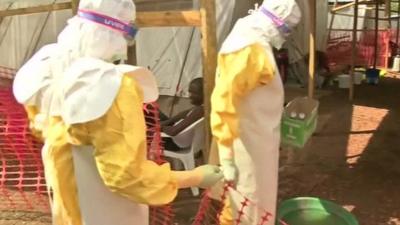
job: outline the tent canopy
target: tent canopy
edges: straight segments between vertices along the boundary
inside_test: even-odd
[[[170,27],[166,28],[142,28],[138,35],[136,52],[138,65],[151,68],[157,78],[161,95],[170,95],[187,96],[188,83],[194,78],[202,76],[200,33],[198,28],[184,27]],[[39,49],[44,45],[55,42],[58,34],[65,26],[67,21],[72,15],[71,10],[60,10],[60,11],[32,14],[20,16],[6,17],[1,20],[0,29],[0,66],[17,69]],[[216,0],[218,47],[222,43],[236,20],[246,15],[249,9],[254,7],[255,0]],[[288,45],[296,47],[289,51],[294,53],[292,58],[296,59],[300,58],[308,53],[308,14],[308,0],[297,0],[303,11],[303,20],[294,33]],[[134,0],[139,11],[177,10],[199,9],[199,0]],[[328,1],[317,1],[318,7],[318,23],[317,36],[319,49],[323,49],[326,41],[326,36]],[[21,8],[65,2],[70,0],[0,0],[0,10]]]

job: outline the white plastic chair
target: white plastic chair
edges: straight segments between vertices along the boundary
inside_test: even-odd
[[[162,136],[165,137],[170,137],[179,147],[184,148],[177,151],[173,151],[170,149],[164,149],[164,155],[171,158],[179,159],[183,164],[185,170],[190,170],[195,168],[195,154],[201,151],[204,147],[205,138],[204,129],[204,118],[202,118],[197,121],[185,129],[175,136],[169,136],[163,133]],[[199,189],[196,187],[192,187],[191,189],[194,196],[199,195]]]

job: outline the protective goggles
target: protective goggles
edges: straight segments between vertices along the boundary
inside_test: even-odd
[[[79,10],[77,14],[81,18],[83,18],[96,23],[103,25],[107,27],[115,30],[124,34],[124,35],[127,40],[131,40],[134,39],[138,31],[138,30],[134,25],[133,23],[127,23],[111,17],[104,15],[91,11],[83,10]]]
[[[264,7],[262,7],[260,8],[260,12],[261,12],[269,18],[271,19],[271,20],[279,31],[285,36],[288,36],[291,32],[291,30],[289,26],[280,18],[273,13],[268,10]]]

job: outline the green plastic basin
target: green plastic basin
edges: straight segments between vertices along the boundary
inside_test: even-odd
[[[279,220],[283,221],[289,225],[359,225],[357,219],[349,212],[342,207],[336,204],[329,201],[323,200],[318,198],[306,197],[300,197],[298,198],[290,199],[283,202],[279,207],[277,216],[278,222],[275,224],[280,225]]]

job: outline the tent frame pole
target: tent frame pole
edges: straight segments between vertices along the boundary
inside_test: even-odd
[[[309,0],[310,14],[310,30],[309,39],[310,37],[309,44],[309,48],[310,46],[309,53],[309,70],[308,89],[308,97],[310,98],[314,98],[315,82],[315,67],[316,47],[316,39],[315,41],[316,35],[316,0]]]
[[[81,0],[71,0],[72,9],[74,16],[77,12],[79,7],[79,1]]]
[[[216,154],[215,152],[211,152],[211,144],[212,138],[210,122],[211,104],[211,95],[215,85],[215,76],[217,65],[217,46],[216,23],[216,7],[215,0],[201,0],[200,3],[201,25],[202,47],[202,53],[204,89],[205,131],[206,136],[205,141],[205,149],[203,153],[205,159],[209,160],[211,154]],[[213,148],[212,151],[217,151],[217,149]]]
[[[400,24],[400,0],[398,0],[397,3],[398,8],[397,9],[397,13],[398,19],[397,17],[396,37],[396,46],[400,45],[399,44]]]
[[[352,32],[352,53],[351,62],[350,79],[349,98],[350,102],[354,100],[354,87],[355,89],[354,82],[354,78],[356,62],[357,52],[357,39],[358,21],[359,1],[360,0],[355,0],[354,9],[353,29]]]

